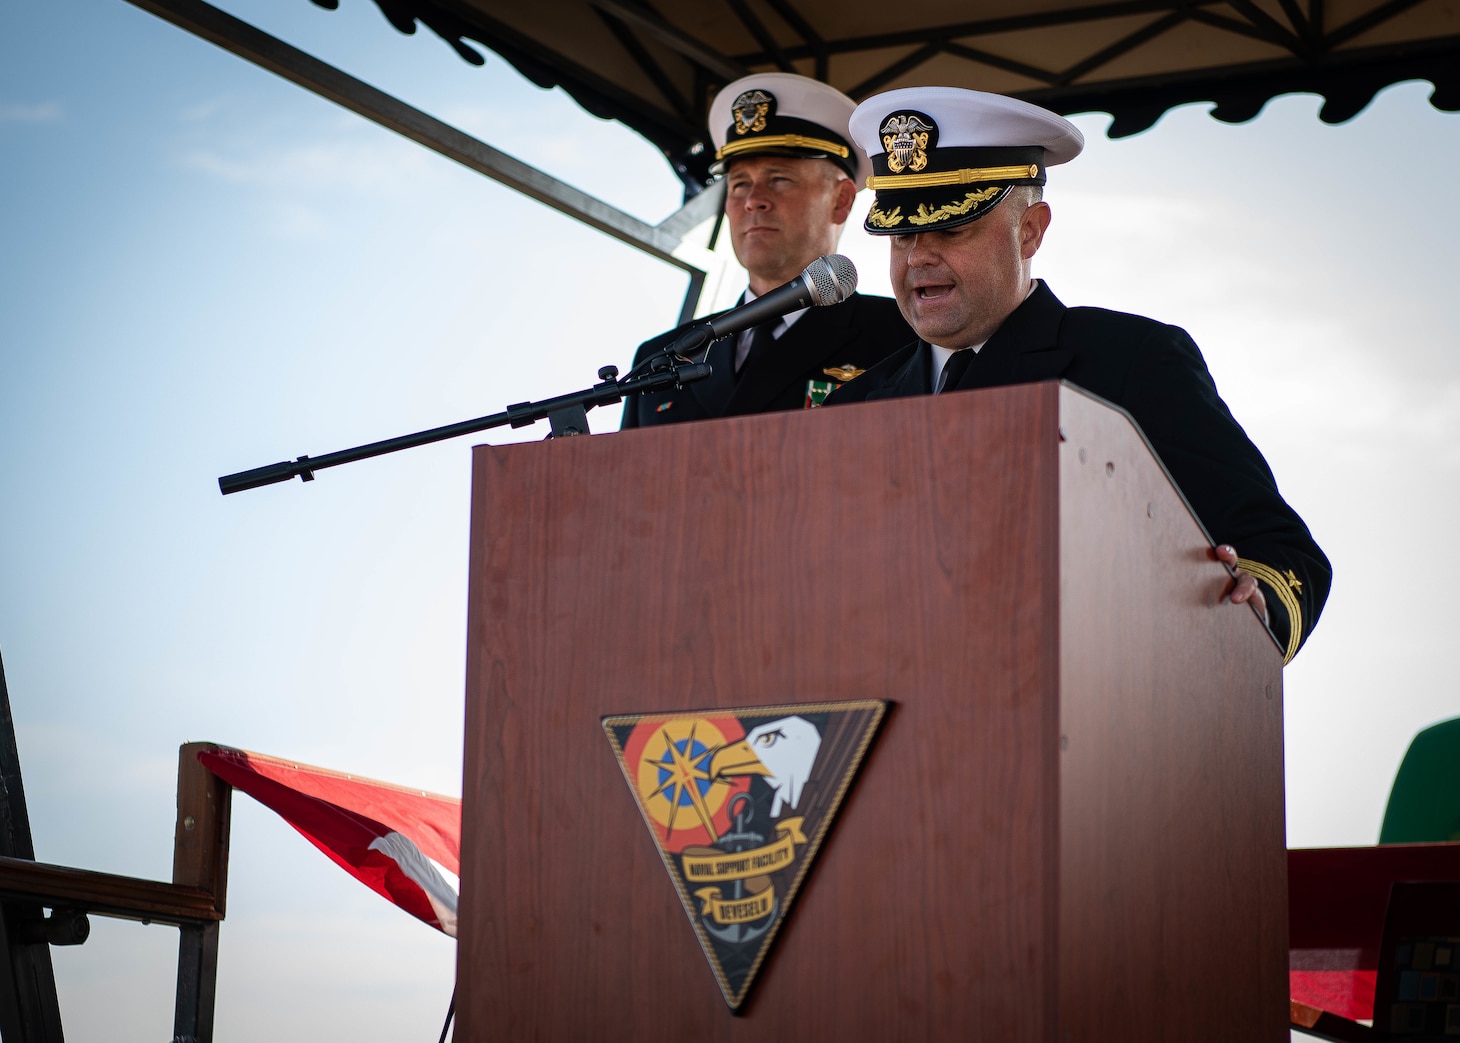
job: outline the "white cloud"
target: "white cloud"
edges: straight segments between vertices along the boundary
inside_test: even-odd
[[[58,100],[29,105],[12,103],[0,103],[0,123],[16,122],[21,123],[44,123],[57,122],[64,118],[65,113],[63,105]]]
[[[264,216],[264,225],[271,234],[278,238],[289,240],[319,240],[329,237],[329,225],[325,215],[315,208],[297,201],[283,201],[268,206]]]
[[[224,108],[227,103],[226,99],[220,97],[200,101],[187,106],[179,112],[179,119],[184,122],[198,122],[205,121]]]
[[[270,147],[255,147],[245,144],[231,144],[191,150],[180,157],[183,165],[231,182],[295,194],[300,192],[343,191],[372,198],[395,197],[419,190],[423,182],[439,177],[439,164],[428,163],[425,151],[403,150],[373,142],[342,140],[321,140]]]
[[[1251,433],[1265,428],[1300,450],[1321,450],[1350,465],[1382,466],[1385,461],[1423,456],[1435,466],[1453,468],[1460,464],[1460,449],[1447,435],[1460,408],[1460,380],[1424,380],[1393,368],[1385,357],[1353,348],[1338,336],[1325,345],[1302,344],[1286,353],[1252,351],[1244,358],[1224,357],[1218,380],[1224,396]],[[1217,339],[1207,357],[1219,356],[1224,341]]]
[[[1434,464],[1452,468],[1460,458],[1444,437],[1460,404],[1460,372],[1448,359],[1449,334],[1422,277],[1439,259],[1416,258],[1416,276],[1396,279],[1380,267],[1395,241],[1388,225],[1346,230],[1365,247],[1340,253],[1293,223],[1285,197],[1262,196],[1243,202],[1210,194],[1191,197],[1145,192],[1062,190],[1052,202],[1056,218],[1036,267],[1068,304],[1095,304],[1147,315],[1186,327],[1200,346],[1224,398],[1260,446],[1287,442],[1295,452],[1321,450],[1333,460],[1357,466],[1422,453]]]
[[[618,123],[585,116],[569,101],[572,111],[564,111],[564,100],[550,92],[528,109],[455,105],[441,111],[441,119],[493,147],[631,213],[655,222],[678,207],[682,188],[657,151]]]

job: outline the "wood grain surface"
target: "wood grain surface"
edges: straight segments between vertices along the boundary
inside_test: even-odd
[[[1228,674],[1241,674],[1255,635],[1273,646],[1249,612],[1224,606],[1234,637],[1200,641],[1166,665],[1168,630],[1211,626],[1213,613],[1200,604],[1168,626],[1157,588],[1197,601],[1218,577],[1188,540],[1175,552],[1131,536],[1120,554],[1176,556],[1180,580],[1153,566],[1146,586],[1115,589],[1124,609],[1112,613],[1100,578],[1075,580],[1060,498],[1075,496],[1091,530],[1130,523],[1121,499],[1071,491],[1060,420],[1074,393],[1051,384],[702,423],[474,451],[458,1037],[463,1040],[1026,1040],[1143,1038],[1106,1034],[1107,1026],[1154,1002],[1143,979],[1069,970],[1107,945],[1133,952],[1187,932],[1141,918],[1104,940],[1113,916],[1069,905],[1104,901],[1113,876],[1148,857],[1070,816],[1115,815],[1103,827],[1118,832],[1128,809],[1131,729],[1100,726],[1098,702],[1114,691],[1110,723],[1139,716],[1157,683],[1237,653]],[[768,705],[856,698],[889,698],[895,704],[740,1016],[729,1014],[598,723],[601,715]],[[1222,756],[1270,755],[1269,746],[1248,750],[1246,716],[1199,708],[1190,728],[1172,691],[1169,711],[1150,735],[1138,720],[1142,778],[1217,765],[1161,749],[1163,743],[1223,729]],[[1081,597],[1105,627],[1146,633],[1140,642],[1106,652],[1100,628],[1072,618],[1071,597]],[[1169,875],[1247,828],[1235,822],[1154,871]],[[1093,752],[1078,764],[1059,748],[1063,713],[1079,744],[1118,753],[1121,767]],[[1280,696],[1258,714],[1277,713],[1278,887],[1282,888]],[[1166,991],[1198,987],[1181,966],[1207,968],[1209,953],[1167,967]],[[1213,831],[1212,822],[1175,815],[1160,822],[1171,835]],[[1071,852],[1097,869],[1095,883],[1071,884]],[[1146,451],[1126,420],[1111,449]],[[1246,817],[1248,809],[1200,799],[1193,810]],[[1096,681],[1077,685],[1070,657],[1088,660]],[[1146,963],[1122,955],[1121,973],[1145,973]],[[1227,903],[1247,884],[1237,880],[1212,898]],[[1132,835],[1145,844],[1150,824],[1142,818]],[[1188,1002],[1171,1017],[1207,1010]],[[1118,998],[1091,993],[1104,980]]]
[[[1289,1039],[1281,653],[1250,607],[1221,602],[1231,579],[1212,555],[1212,545],[1125,415],[1069,388],[1062,392],[1061,496],[1060,899],[1060,1039],[1078,1040],[1276,1041]]]

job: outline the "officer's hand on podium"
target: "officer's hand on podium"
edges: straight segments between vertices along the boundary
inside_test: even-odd
[[[1243,570],[1237,569],[1233,586],[1224,599],[1238,605],[1250,601],[1265,624],[1269,619],[1264,595],[1256,578]],[[1225,544],[1217,547],[1215,553],[1218,560],[1236,569],[1239,556],[1235,548]]]

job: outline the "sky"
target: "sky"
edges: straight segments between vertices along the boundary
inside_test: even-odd
[[[546,426],[446,442],[223,498],[218,475],[465,419],[592,384],[601,364],[626,366],[638,341],[675,323],[686,276],[117,0],[54,0],[10,9],[0,55],[0,642],[40,860],[168,880],[178,745],[205,739],[450,794],[460,793],[470,444],[542,438]],[[1277,98],[1252,123],[1229,127],[1188,105],[1137,137],[1108,141],[1104,115],[1077,116],[1088,149],[1049,180],[1054,223],[1034,267],[1064,301],[1138,312],[1186,327],[1202,347],[1219,388],[1335,566],[1334,590],[1317,631],[1285,674],[1287,826],[1291,846],[1373,844],[1395,769],[1416,730],[1460,712],[1448,654],[1460,615],[1447,591],[1460,563],[1451,530],[1460,480],[1460,375],[1451,298],[1460,247],[1460,200],[1442,187],[1460,163],[1460,116],[1432,109],[1426,83],[1392,86],[1347,125],[1322,125],[1315,96]],[[221,933],[216,1038],[436,1039],[451,992],[455,944],[351,881],[271,813],[239,795],[235,802],[228,916]],[[473,69],[427,32],[403,38],[364,0],[327,12],[301,0],[229,0],[224,9],[649,222],[673,212],[682,192],[667,164],[642,138],[525,82],[495,56]],[[67,1034],[72,1040],[150,1041],[170,1036],[177,932],[95,917],[87,945],[53,951]],[[885,243],[862,235],[855,217],[842,242],[869,292],[887,292]],[[612,432],[619,417],[614,408],[589,414],[594,432]]]

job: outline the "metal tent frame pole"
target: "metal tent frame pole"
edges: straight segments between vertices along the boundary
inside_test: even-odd
[[[699,314],[710,271],[721,275],[725,262],[712,253],[723,197],[723,186],[715,185],[687,200],[680,209],[657,224],[650,224],[485,143],[202,0],[126,0],[133,5],[417,143],[685,272],[690,280],[680,319],[681,323]]]

